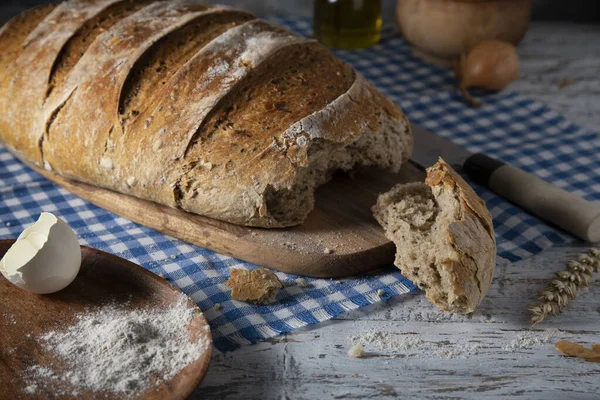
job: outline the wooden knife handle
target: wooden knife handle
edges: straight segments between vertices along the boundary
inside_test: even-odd
[[[476,183],[486,186],[496,193],[543,219],[552,223],[588,242],[600,242],[600,205],[586,200],[557,187],[533,175],[483,154],[473,154],[464,164],[465,171]]]

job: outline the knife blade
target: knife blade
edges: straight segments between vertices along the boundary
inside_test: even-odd
[[[423,127],[412,124],[411,126],[414,136],[414,148],[411,160],[421,167],[426,168],[436,163],[440,157],[454,168],[465,173],[476,183],[487,187],[497,194],[543,219],[556,225],[588,242],[600,242],[600,205],[586,200],[549,183],[527,172],[481,153],[472,153],[449,140],[435,134]]]

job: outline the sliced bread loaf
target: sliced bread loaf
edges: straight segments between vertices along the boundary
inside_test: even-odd
[[[413,183],[395,186],[391,191],[381,195],[373,209],[376,218],[385,230],[386,236],[396,244],[397,250],[395,264],[403,274],[425,291],[428,299],[444,311],[467,313],[473,312],[486,294],[491,283],[496,257],[495,239],[491,217],[484,203],[467,183],[447,164],[442,159],[427,170],[426,183]]]
[[[0,29],[0,48],[10,50],[0,56],[0,139],[21,158],[64,177],[202,215],[242,225],[280,228],[301,223],[314,206],[314,189],[328,180],[335,170],[347,170],[357,166],[376,166],[397,170],[409,157],[413,146],[410,127],[402,111],[361,76],[317,42],[303,38],[242,11],[202,4],[201,0],[70,0],[54,7],[27,12]]]

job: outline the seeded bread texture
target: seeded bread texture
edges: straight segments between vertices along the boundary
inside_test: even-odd
[[[373,211],[376,218],[383,227],[387,237],[395,243],[397,248],[395,264],[405,276],[425,291],[428,299],[444,311],[471,313],[476,309],[489,289],[495,268],[496,252],[495,238],[491,217],[484,203],[471,188],[450,166],[441,160],[427,171],[426,182],[398,185],[388,192],[380,195]]]
[[[0,137],[11,151],[30,162],[62,176],[190,212],[238,224],[274,228],[301,224],[314,206],[314,188],[328,181],[335,170],[348,170],[358,166],[375,166],[396,170],[409,159],[413,143],[409,124],[401,110],[376,90],[374,86],[319,43],[298,36],[245,12],[189,0],[72,0],[55,6],[28,12],[8,23],[0,32],[0,48],[8,48],[10,53],[0,55],[0,63],[7,68],[0,72]]]

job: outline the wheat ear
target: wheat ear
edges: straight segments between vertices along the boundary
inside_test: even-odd
[[[541,301],[531,305],[529,309],[533,326],[535,326],[544,320],[549,315],[558,315],[568,305],[569,301],[575,298],[579,288],[588,285],[593,273],[600,271],[600,250],[596,249],[590,249],[588,253],[578,255],[577,260],[572,260],[567,262],[567,269],[556,273],[556,278],[551,281],[548,287],[538,292],[538,299]]]

